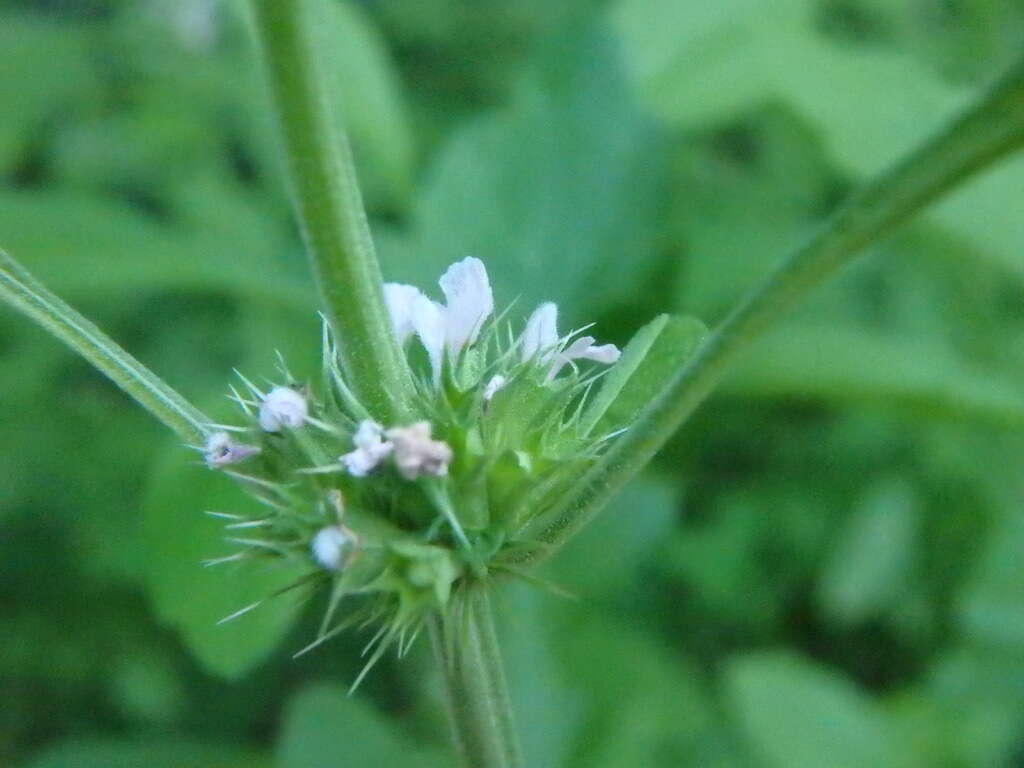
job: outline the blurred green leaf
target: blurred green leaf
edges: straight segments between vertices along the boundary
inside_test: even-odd
[[[672,654],[655,638],[588,611],[561,605],[555,615],[559,617],[558,632],[566,678],[578,693],[584,706],[584,717],[573,743],[573,752],[567,764],[576,768],[618,768],[622,766],[687,765],[715,766],[734,765],[732,748],[724,740],[721,728],[696,665],[686,658]]]
[[[514,298],[502,291],[520,291],[525,310],[543,299],[564,303],[566,324],[590,320],[596,311],[631,296],[650,273],[652,224],[663,186],[659,144],[653,126],[634,103],[606,29],[583,22],[550,44],[533,77],[523,83],[510,107],[467,124],[453,135],[433,166],[415,210],[415,227],[405,246],[383,252],[389,278],[424,286],[432,285],[448,264],[470,253],[485,260],[501,302]]]
[[[758,104],[778,98],[793,106],[820,127],[822,138],[841,167],[858,174],[875,172],[902,155],[964,104],[966,93],[946,85],[913,58],[877,47],[840,46],[825,38],[814,25],[816,4],[808,0],[779,0],[767,15],[758,0],[734,0],[706,5],[677,3],[670,0],[620,0],[612,14],[625,42],[626,58],[642,94],[659,115],[676,124],[693,125],[728,120]]]
[[[215,290],[293,306],[312,307],[307,281],[282,269],[279,259],[282,240],[280,234],[267,226],[265,216],[241,199],[232,197],[227,191],[194,183],[189,190],[192,228],[171,229],[125,205],[110,202],[94,196],[60,192],[0,192],[0,237],[8,250],[55,292],[68,297],[111,298],[140,291],[179,290]]]
[[[1007,507],[999,523],[992,531],[974,574],[959,596],[958,603],[958,615],[961,624],[970,636],[983,643],[1011,648],[1024,653],[1024,569],[1021,565],[1024,548],[1024,517],[1018,503],[1011,507]]]
[[[143,765],[147,768],[269,768],[269,761],[252,753],[231,747],[191,743],[187,740],[163,738],[158,740],[136,741],[73,740],[45,750],[27,764],[24,768],[139,768]]]
[[[834,403],[851,402],[908,409],[935,418],[969,419],[1009,427],[1024,424],[1024,401],[1019,386],[1003,375],[977,369],[956,357],[947,347],[932,340],[891,337],[852,328],[799,326],[792,324],[776,331],[752,349],[727,384],[727,391],[749,397],[767,397],[794,400],[816,399]]]
[[[238,678],[273,651],[291,626],[296,615],[295,593],[284,594],[224,625],[216,622],[254,602],[270,598],[273,592],[295,581],[303,572],[275,561],[230,563],[206,568],[201,562],[230,553],[231,545],[224,541],[223,522],[204,513],[208,511],[229,512],[257,504],[243,495],[231,480],[201,466],[180,447],[173,448],[157,463],[142,510],[147,564],[144,582],[157,617],[176,630],[197,659],[210,671],[229,678]]]
[[[358,696],[349,696],[343,689],[327,685],[316,685],[304,689],[288,703],[277,748],[276,767],[281,768],[361,768],[365,766],[408,766],[412,768],[440,768],[449,762],[445,752],[440,749],[422,745],[400,731],[397,722],[384,716]]]
[[[725,674],[725,695],[754,755],[768,765],[783,768],[875,768],[894,765],[894,748],[886,719],[870,698],[837,674],[798,657],[774,653],[759,653],[734,658],[728,664]]]
[[[823,568],[818,586],[819,599],[827,612],[841,622],[852,623],[862,621],[897,603],[906,589],[918,534],[918,513],[913,490],[902,481],[888,480],[875,484],[866,491],[837,537],[834,549]]]
[[[414,157],[414,136],[406,111],[396,70],[383,41],[360,5],[350,2],[324,2],[324,24],[320,29],[327,76],[340,118],[351,137],[362,181],[370,186],[366,193],[371,199],[405,208],[411,193]]]
[[[604,599],[617,600],[624,589],[640,580],[656,555],[659,547],[668,536],[681,509],[678,485],[651,472],[629,484],[599,517],[595,519],[549,567],[556,581],[585,600]]]
[[[96,69],[90,58],[89,36],[84,29],[64,24],[51,24],[5,13],[0,30],[0,92],[3,96],[3,118],[0,122],[0,174],[9,173],[35,149],[45,124],[57,117],[67,118],[76,108],[97,98],[98,84]]]

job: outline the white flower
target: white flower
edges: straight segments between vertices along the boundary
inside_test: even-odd
[[[418,289],[413,286],[395,283],[387,283],[383,286],[385,303],[391,319],[394,330],[400,345],[404,345],[416,330],[413,320],[413,307],[417,297],[422,295]]]
[[[435,382],[440,381],[442,358],[446,348],[451,360],[456,360],[463,349],[476,340],[483,325],[494,309],[493,295],[485,267],[479,259],[468,257],[451,265],[438,281],[446,300],[445,306],[432,301],[413,286],[391,283],[384,285],[386,303],[396,335],[403,344],[414,330],[428,354]]]
[[[301,427],[305,422],[308,416],[308,405],[305,397],[294,389],[286,386],[279,386],[272,389],[263,399],[259,408],[259,425],[266,432],[278,432],[284,427],[294,428]]]
[[[425,420],[409,426],[389,429],[386,434],[394,446],[394,460],[399,473],[406,479],[413,480],[422,475],[442,476],[447,474],[449,464],[452,459],[452,450],[446,442],[431,440],[431,424]]]
[[[349,551],[355,546],[355,536],[340,526],[329,526],[321,529],[313,538],[310,547],[313,558],[324,569],[337,571],[342,569],[350,553]]]
[[[560,351],[558,347],[560,341],[557,330],[557,307],[554,303],[548,302],[539,306],[530,316],[521,340],[521,359],[525,362],[535,358],[542,364],[550,362],[551,366],[546,376],[547,381],[553,380],[563,366],[576,359],[585,359],[610,365],[620,358],[620,351],[614,344],[595,345],[595,338],[588,336],[577,338]]]
[[[351,475],[358,477],[365,476],[371,471],[393,451],[392,443],[383,440],[383,427],[379,424],[370,420],[365,420],[360,423],[353,439],[355,450],[340,457],[340,461]]]
[[[204,448],[204,457],[208,467],[217,468],[238,462],[260,452],[260,447],[235,443],[226,432],[221,431],[210,435]]]
[[[504,387],[507,382],[507,378],[499,374],[492,377],[485,386],[483,392],[483,398],[484,402],[490,401],[497,392]]]

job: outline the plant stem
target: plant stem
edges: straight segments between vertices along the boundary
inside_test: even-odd
[[[978,171],[1024,145],[1024,63],[1023,59],[975,105],[915,152],[865,186],[837,210],[806,243],[783,261],[779,267],[735,308],[667,385],[666,390],[645,409],[634,426],[555,504],[555,521],[539,535],[548,547],[516,558],[520,561],[546,559],[591,520],[610,499],[641,470],[722,379],[730,365],[756,338],[800,299],[869,245]]]
[[[263,54],[264,67],[279,127],[296,210],[328,320],[333,326],[343,368],[354,391],[377,420],[392,421],[410,416],[412,380],[391,326],[383,298],[381,275],[357,182],[347,137],[330,112],[315,46],[316,0],[253,0],[255,23]],[[350,41],[336,40],[332,43],[343,46]]]
[[[435,657],[441,666],[446,688],[447,707],[454,741],[463,768],[516,768],[522,765],[522,758],[515,735],[511,708],[487,589],[480,585],[473,585],[453,598],[451,614],[443,617],[438,616],[431,619],[431,632]]]
[[[178,393],[106,335],[95,325],[47,289],[26,270],[4,251],[0,249],[0,298],[36,322],[81,355],[165,425],[171,428],[187,443],[201,443],[205,438],[210,420]]]

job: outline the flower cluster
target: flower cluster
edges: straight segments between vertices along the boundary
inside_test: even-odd
[[[384,623],[378,646],[405,645],[431,611],[441,608],[462,580],[488,578],[507,567],[507,553],[527,544],[558,496],[596,456],[618,425],[602,417],[608,398],[589,397],[599,378],[621,356],[618,348],[577,332],[559,336],[557,305],[545,302],[534,310],[519,335],[494,314],[494,301],[487,273],[479,259],[467,258],[452,265],[439,280],[444,302],[434,301],[414,286],[390,283],[383,288],[396,339],[405,351],[416,385],[416,419],[388,425],[369,412],[347,385],[330,329],[324,326],[322,382],[317,387],[298,383],[281,362],[284,381],[265,392],[239,373],[245,392],[233,388],[231,397],[245,412],[245,424],[215,426],[202,449],[207,465],[239,480],[267,511],[257,517],[231,517],[229,541],[241,548],[211,563],[269,557],[287,559],[301,571],[296,587],[331,585],[327,615],[317,643],[362,617]],[[343,596],[353,605],[343,621],[334,617]],[[234,537],[240,528],[248,530],[245,538]]]

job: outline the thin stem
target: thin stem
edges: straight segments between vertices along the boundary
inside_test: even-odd
[[[210,420],[173,389],[106,335],[100,329],[47,289],[26,270],[4,251],[0,249],[0,298],[36,322],[81,355],[159,420],[178,434],[184,442],[197,443],[204,439]]]
[[[675,376],[664,392],[647,407],[636,423],[555,505],[554,521],[537,536],[549,546],[518,557],[518,561],[543,559],[551,555],[592,519],[609,500],[642,469],[722,379],[731,364],[758,336],[812,289],[823,282],[867,246],[895,228],[966,179],[1024,144],[1024,63],[1023,59],[974,106],[910,156],[862,188],[832,215],[804,246],[795,251],[722,322],[688,363]]]
[[[352,388],[376,418],[388,421],[409,416],[412,393],[411,377],[391,327],[383,297],[381,276],[357,181],[347,137],[329,110],[315,44],[316,0],[253,0],[255,24],[263,55],[264,67],[280,130],[295,206],[326,314],[334,330],[343,367]],[[332,44],[345,45],[351,41],[337,40]]]
[[[451,612],[443,617],[437,616],[431,620],[431,633],[435,655],[442,670],[446,688],[447,707],[455,745],[463,768],[515,768],[523,764],[513,725],[513,718],[487,589],[480,585],[474,585],[454,597]]]

